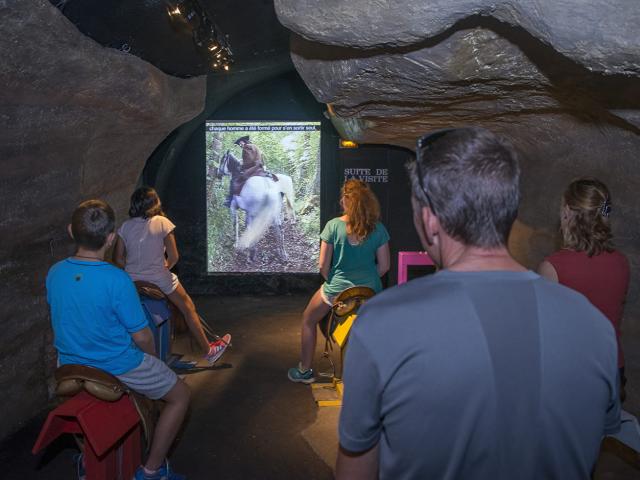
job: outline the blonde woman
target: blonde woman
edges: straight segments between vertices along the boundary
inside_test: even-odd
[[[359,180],[352,179],[346,181],[342,189],[340,203],[344,214],[329,221],[321,234],[321,243],[319,261],[320,273],[326,281],[310,300],[303,314],[301,334],[301,360],[298,367],[290,368],[287,375],[291,381],[308,384],[315,381],[312,364],[316,344],[317,324],[330,310],[336,296],[345,289],[355,286],[367,286],[378,292],[382,290],[381,277],[389,270],[390,258],[388,242],[389,235],[386,229],[379,220],[380,208],[378,200],[367,184]]]
[[[623,307],[629,283],[630,271],[628,261],[624,254],[615,249],[612,240],[610,221],[612,210],[611,195],[605,184],[596,178],[585,177],[573,181],[564,192],[561,208],[561,219],[562,249],[546,258],[539,267],[538,273],[551,281],[558,282],[581,293],[610,320],[615,330],[618,343],[618,364],[621,382],[624,386],[624,359],[620,341],[620,328],[623,312]]]

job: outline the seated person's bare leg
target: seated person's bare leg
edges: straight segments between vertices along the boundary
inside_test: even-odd
[[[313,362],[313,358],[315,353],[317,332],[317,326],[320,321],[332,308],[322,299],[320,288],[312,297],[309,302],[303,313],[301,333],[301,369],[306,370],[310,368]]]
[[[150,451],[145,467],[148,471],[154,471],[161,467],[174,440],[182,424],[189,405],[190,397],[190,391],[188,386],[182,380],[178,379],[177,383],[171,389],[162,399],[166,402],[156,426]]]
[[[180,310],[184,317],[191,332],[204,352],[208,354],[209,348],[209,342],[204,332],[199,316],[198,316],[194,302],[185,290],[180,283],[179,283],[176,289],[171,293],[167,295],[171,302]]]

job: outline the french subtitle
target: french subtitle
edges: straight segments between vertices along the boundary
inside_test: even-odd
[[[241,132],[245,131],[249,132],[262,131],[284,131],[288,132],[305,131],[320,131],[320,124],[315,124],[311,125],[307,124],[281,124],[277,125],[271,124],[254,124],[232,125],[210,124],[206,126],[206,131],[213,132]]]

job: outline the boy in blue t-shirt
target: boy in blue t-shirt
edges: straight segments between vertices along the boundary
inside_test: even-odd
[[[135,287],[127,274],[104,260],[105,253],[115,240],[115,216],[111,206],[100,200],[89,200],[80,204],[73,213],[68,230],[77,247],[75,255],[55,264],[48,273],[46,282],[48,302],[50,306],[55,346],[58,352],[60,364],[81,364],[101,369],[115,376],[131,389],[152,399],[162,399],[166,404],[159,418],[146,463],[136,471],[135,480],[151,480],[156,479],[179,480],[186,478],[170,471],[166,455],[182,423],[189,404],[190,392],[188,386],[156,356],[153,336],[141,306]]]

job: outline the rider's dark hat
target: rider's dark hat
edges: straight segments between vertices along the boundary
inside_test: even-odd
[[[250,143],[250,137],[249,135],[238,138],[233,144],[240,145],[240,142]]]

